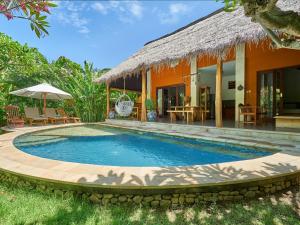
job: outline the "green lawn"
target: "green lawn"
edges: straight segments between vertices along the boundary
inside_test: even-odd
[[[300,205],[299,190],[295,190],[276,196],[269,197],[263,200],[257,200],[245,203],[238,203],[222,205],[217,204],[203,205],[170,210],[164,209],[152,209],[148,208],[119,206],[103,207],[83,202],[77,199],[70,198],[66,199],[61,198],[57,198],[52,195],[44,194],[34,190],[24,189],[12,187],[6,184],[0,184],[0,225],[13,224],[58,224],[60,225],[67,224],[147,224],[215,224],[219,225],[224,224],[232,225],[235,224],[244,224],[291,225],[300,224],[299,209]]]

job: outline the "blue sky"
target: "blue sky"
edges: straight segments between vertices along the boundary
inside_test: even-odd
[[[27,42],[29,46],[36,47],[51,61],[56,59],[60,56],[65,56],[76,62],[81,63],[85,60],[92,62],[96,68],[114,67],[132,54],[140,48],[147,42],[161,36],[185,25],[222,7],[222,4],[214,1],[216,0],[179,1],[94,1],[74,1],[57,1],[58,7],[54,9],[48,19],[50,23],[49,36],[39,39],[34,34],[26,22],[16,19],[12,21],[7,21],[4,17],[0,18],[0,31],[9,35],[23,44]]]

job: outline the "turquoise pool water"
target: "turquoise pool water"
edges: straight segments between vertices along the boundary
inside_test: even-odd
[[[204,141],[143,132],[137,132],[100,126],[82,126],[73,128],[64,128],[39,132],[18,137],[14,143],[17,148],[29,154],[45,158],[65,161],[100,165],[123,166],[180,166],[199,165],[242,160],[256,158],[273,154],[272,152],[237,146],[213,142]]]

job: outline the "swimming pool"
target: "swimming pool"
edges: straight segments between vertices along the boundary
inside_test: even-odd
[[[114,128],[97,125],[82,126],[54,129],[27,134],[19,137],[14,140],[14,145],[19,149],[29,154],[44,158],[64,161],[98,165],[121,166],[147,167],[182,166],[198,165],[236,161],[250,159],[270,155],[274,153],[269,151],[214,142],[210,142],[197,139],[190,139],[146,132],[137,132],[124,129]]]

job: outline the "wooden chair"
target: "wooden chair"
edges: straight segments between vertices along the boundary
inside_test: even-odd
[[[7,121],[7,125],[9,126],[16,127],[23,127],[24,125],[24,119],[20,116],[19,107],[17,106],[10,105],[5,107]]]
[[[64,123],[67,123],[68,118],[65,116],[63,116],[63,117],[57,114],[55,109],[53,108],[46,108],[45,114],[45,118],[46,116],[50,122],[51,124],[52,122],[52,124],[60,121]]]
[[[242,121],[241,120],[241,116],[243,116],[243,123],[246,124],[252,124],[256,125],[257,121],[257,107],[248,105],[244,106],[243,104],[239,104],[238,119],[239,125]]]
[[[132,118],[135,119],[139,120],[140,116],[139,113],[140,115],[139,107],[133,107],[133,109],[131,115]]]
[[[138,108],[136,109],[138,113],[137,114],[137,120],[140,120],[141,118],[142,104],[138,102],[136,102],[134,106],[134,107]]]
[[[65,111],[63,108],[59,108],[55,111],[57,111],[58,115],[62,117],[62,118],[66,117],[69,122],[78,123],[76,122],[81,122],[81,119],[78,117],[69,116]]]
[[[206,116],[209,112],[209,110],[206,110],[202,107],[200,106],[196,108],[196,114],[195,112],[196,116],[196,120],[197,120],[201,121],[202,125],[206,119]]]
[[[39,112],[38,108],[25,107],[24,112],[25,110],[25,117],[28,122],[29,122],[29,123],[31,127],[33,124],[41,124],[46,125],[48,120],[48,119],[40,115]]]

